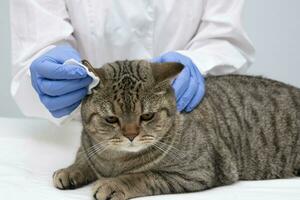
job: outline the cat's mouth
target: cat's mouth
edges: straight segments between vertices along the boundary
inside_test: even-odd
[[[117,143],[116,140],[111,141],[113,145],[113,149],[114,147],[116,150],[128,152],[138,152],[144,149],[145,149],[155,143],[155,138],[152,136],[146,135],[144,136],[135,138],[134,140],[130,140],[126,138],[120,139],[119,139]]]
[[[120,150],[122,151],[129,152],[138,152],[148,147],[150,145],[148,144],[149,145],[143,144],[138,144],[134,142],[130,142],[130,143],[120,146]]]

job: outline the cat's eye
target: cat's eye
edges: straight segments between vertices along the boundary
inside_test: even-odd
[[[143,121],[150,121],[152,118],[153,120],[153,118],[155,115],[155,113],[148,113],[141,115],[140,119]]]
[[[109,116],[105,118],[105,121],[108,123],[112,123],[110,124],[117,123],[118,122],[118,118],[114,116]]]

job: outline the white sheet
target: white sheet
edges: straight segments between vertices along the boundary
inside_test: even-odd
[[[85,187],[77,190],[63,191],[56,189],[52,186],[52,173],[57,169],[68,166],[72,162],[79,143],[80,127],[78,123],[73,122],[63,127],[57,127],[41,120],[23,119],[14,119],[0,118],[0,200],[69,200],[92,200],[91,185]],[[139,199],[152,200],[212,200],[280,200],[284,199],[291,200],[300,200],[300,178],[285,180],[257,181],[239,182],[231,186],[221,187],[202,192],[187,194],[158,196],[154,197],[139,198]]]

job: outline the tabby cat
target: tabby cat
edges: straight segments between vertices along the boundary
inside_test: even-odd
[[[81,111],[83,127],[81,145],[77,154],[74,164],[64,169],[59,170],[54,173],[54,185],[60,189],[73,189],[94,182],[93,197],[97,200],[121,200],[144,196],[174,193],[180,193],[200,191],[214,187],[231,184],[239,180],[257,180],[295,177],[300,171],[300,90],[294,87],[279,82],[258,77],[236,75],[210,76],[206,77],[206,94],[199,106],[190,113],[179,113],[176,109],[176,100],[170,83],[184,67],[178,63],[151,63],[141,60],[122,61],[106,64],[101,69],[95,69],[86,61],[82,62],[100,78],[101,82],[82,103]]]

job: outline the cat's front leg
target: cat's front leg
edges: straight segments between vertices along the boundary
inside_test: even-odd
[[[53,174],[53,183],[56,188],[61,189],[75,189],[88,184],[96,180],[97,178],[93,171],[90,167],[86,161],[84,155],[83,157],[82,152],[81,148],[80,148],[77,154],[75,162],[70,166],[69,167],[58,170]]]
[[[125,200],[130,199],[136,197],[149,196],[163,194],[167,194],[189,192],[200,191],[211,187],[211,181],[207,181],[200,178],[192,178],[185,175],[176,173],[156,172],[146,172],[142,173],[123,175],[112,178],[101,179],[96,182],[94,188],[93,192],[93,196],[95,200],[104,200],[108,199],[113,200]]]

